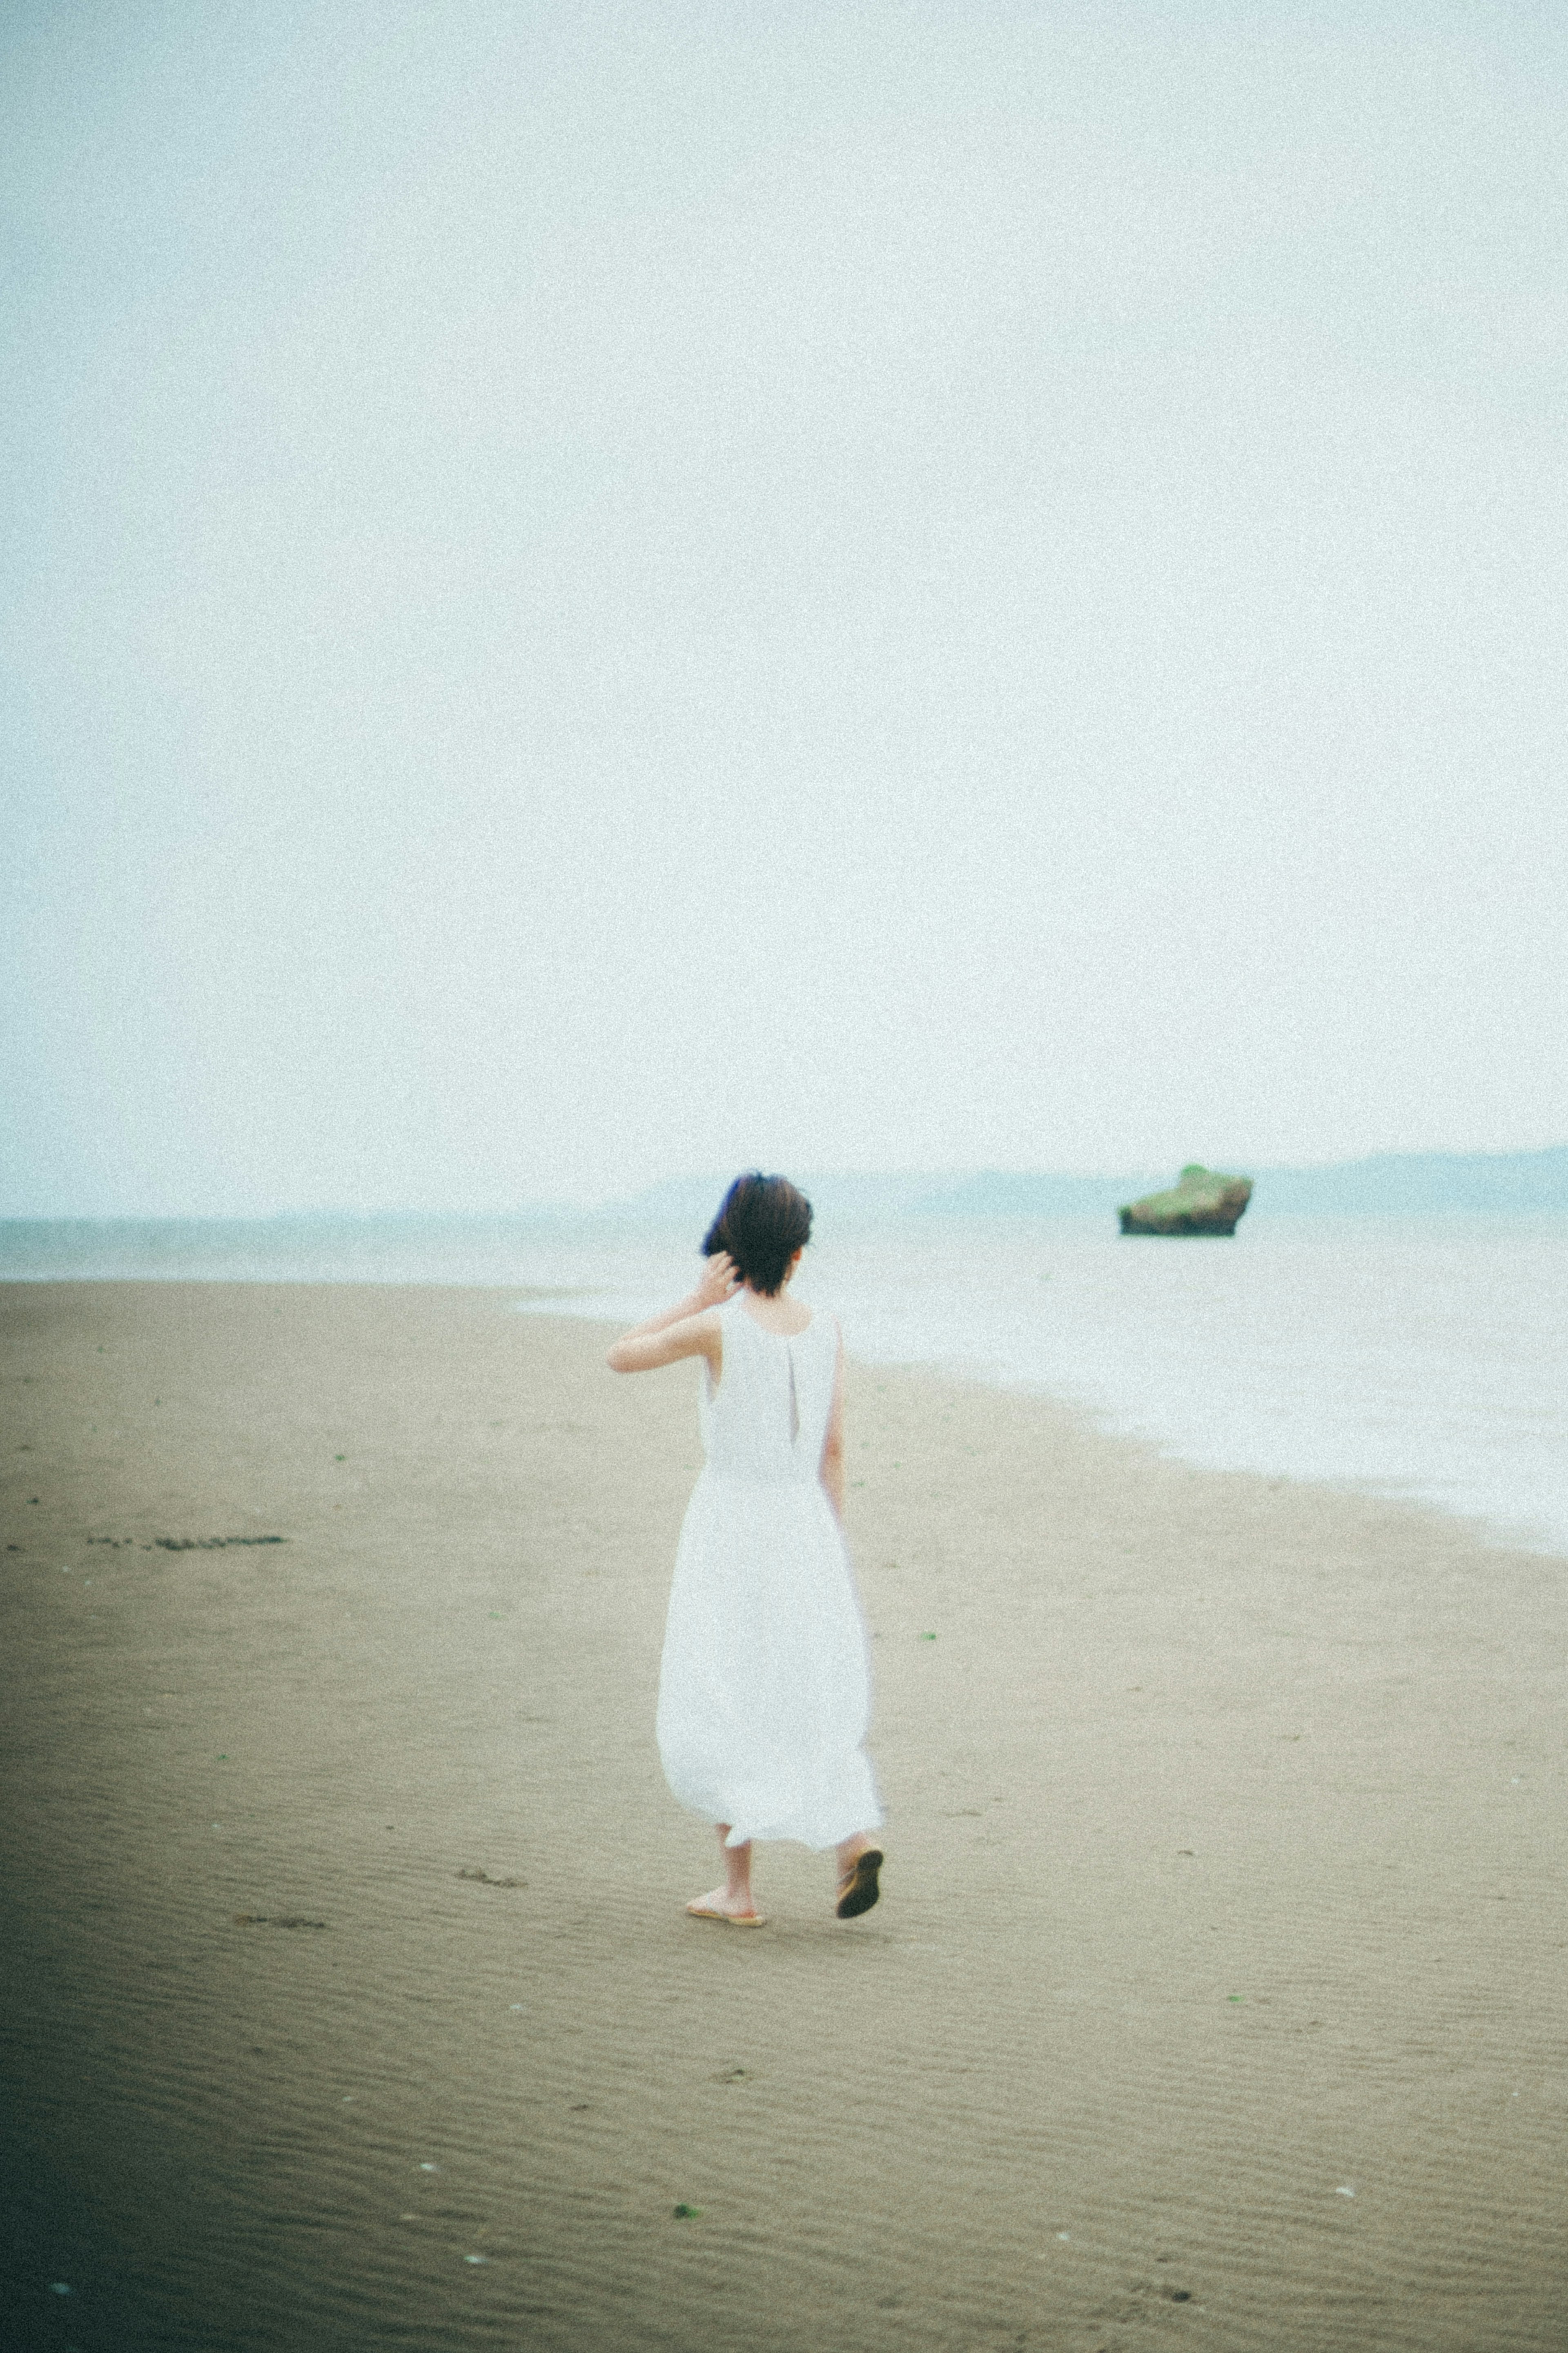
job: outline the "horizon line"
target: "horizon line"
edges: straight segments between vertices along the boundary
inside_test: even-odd
[[[437,1219],[484,1220],[528,1217],[612,1215],[641,1207],[653,1198],[679,1187],[723,1186],[730,1180],[712,1171],[689,1171],[656,1177],[631,1192],[587,1198],[528,1198],[488,1208],[387,1206],[367,1208],[329,1203],[247,1210],[159,1209],[0,1211],[0,1225],[69,1224],[262,1223],[326,1218],[365,1220]],[[1016,1183],[1117,1186],[1142,1184],[1155,1172],[1156,1163],[1133,1170],[1080,1170],[990,1164],[960,1167],[823,1168],[803,1171],[803,1180],[812,1184],[916,1184],[952,1187],[996,1179]],[[1216,1173],[1268,1176],[1321,1176],[1384,1166],[1431,1162],[1458,1165],[1517,1163],[1568,1155],[1568,1141],[1545,1145],[1463,1150],[1435,1148],[1374,1152],[1330,1160],[1262,1163]]]

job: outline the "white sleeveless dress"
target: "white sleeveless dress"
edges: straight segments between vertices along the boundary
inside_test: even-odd
[[[827,1848],[883,1820],[875,1779],[862,1746],[869,1725],[870,1685],[865,1630],[844,1538],[818,1475],[837,1370],[837,1325],[818,1313],[804,1332],[786,1338],[761,1327],[737,1292],[721,1308],[722,1366],[717,1388],[704,1362],[699,1410],[707,1457],[679,1535],[662,1658],[657,1729],[665,1776],[679,1801],[711,1823],[729,1822],[731,1847],[756,1837]]]

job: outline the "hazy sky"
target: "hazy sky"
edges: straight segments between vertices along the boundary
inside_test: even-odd
[[[1533,5],[48,5],[10,0],[0,44],[6,481],[3,531],[5,1213],[239,1212],[321,1205],[494,1208],[737,1166],[1106,1168],[1330,1158],[1382,1148],[1525,1146],[1568,1138],[1568,12]]]

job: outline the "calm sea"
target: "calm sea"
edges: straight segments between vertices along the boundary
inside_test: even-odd
[[[1568,1219],[1559,1216],[1341,1220],[1250,1215],[1233,1241],[1122,1240],[1110,1220],[906,1219],[844,1226],[814,1244],[800,1289],[840,1314],[852,1351],[870,1360],[942,1366],[990,1383],[1050,1393],[1193,1462],[1323,1480],[1428,1501],[1481,1519],[1506,1538],[1568,1554]],[[483,1283],[515,1289],[519,1310],[630,1321],[680,1294],[695,1271],[695,1232],[602,1220],[306,1218],[243,1223],[0,1224],[0,1279],[87,1278]]]

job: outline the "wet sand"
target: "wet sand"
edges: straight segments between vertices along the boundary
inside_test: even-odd
[[[831,1918],[828,1858],[767,1850],[757,1882],[771,1926],[748,1935],[686,1920],[683,1899],[712,1883],[709,1835],[667,1797],[651,1733],[663,1600],[697,1449],[689,1370],[616,1382],[596,1326],[516,1314],[513,1294],[469,1290],[60,1283],[3,1290],[4,2112],[5,2253],[0,2342],[38,2348],[775,2348],[787,2353],[905,2353],[927,2348],[1559,2348],[1568,2340],[1564,1562],[1502,1550],[1429,1512],[1169,1464],[1040,1401],[858,1367],[850,1391],[850,1519],[879,1678],[874,1749],[889,1810],[884,1903],[852,1926]]]

